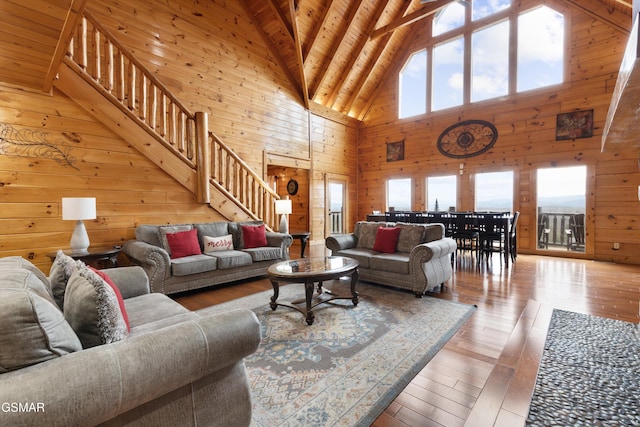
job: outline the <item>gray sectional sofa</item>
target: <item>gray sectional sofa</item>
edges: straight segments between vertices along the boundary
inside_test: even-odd
[[[83,330],[71,320],[82,304],[76,303],[72,287],[83,282],[84,295],[93,303],[83,306],[87,311],[105,310],[105,293],[93,301],[92,286],[84,278],[94,274],[82,269],[74,270],[71,262],[61,268],[52,267],[49,279],[22,257],[0,258],[0,403],[0,426],[111,426],[134,425],[161,426],[248,426],[251,420],[251,398],[244,358],[257,350],[261,337],[259,321],[252,311],[243,309],[214,314],[191,312],[165,295],[150,292],[147,276],[140,267],[120,267],[105,271],[119,290],[127,314],[130,331],[105,343],[86,347],[78,331]],[[53,290],[61,280],[67,282],[63,310],[59,307]],[[117,326],[99,321],[100,330]],[[102,317],[114,319],[102,311]]]
[[[354,233],[335,235],[326,238],[326,247],[332,251],[332,255],[346,256],[358,260],[360,280],[411,290],[419,297],[441,285],[452,277],[452,256],[456,250],[456,241],[444,236],[445,230],[444,225],[439,223],[417,224],[361,221],[355,224]],[[378,230],[381,226],[386,229],[399,228],[399,233],[396,243],[392,242],[390,251],[384,252],[375,250],[377,244]]]
[[[134,264],[142,267],[149,277],[151,292],[170,294],[266,275],[267,268],[273,263],[288,259],[288,249],[293,241],[291,235],[275,232],[266,232],[266,246],[247,248],[245,244],[244,227],[263,227],[263,222],[254,222],[217,222],[171,225],[141,225],[136,228],[136,239],[125,242],[122,250]],[[194,229],[197,231],[197,238],[201,253],[178,258],[173,258],[166,238],[167,234],[182,232]],[[230,235],[234,246],[227,249],[206,253],[205,238],[223,238]]]

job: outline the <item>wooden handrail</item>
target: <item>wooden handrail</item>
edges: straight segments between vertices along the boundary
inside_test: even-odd
[[[271,229],[278,229],[278,219],[275,213],[275,201],[281,197],[229,147],[210,131],[209,136],[212,148],[212,159],[211,174],[212,181],[216,183],[233,199],[243,206],[251,217],[263,220]]]
[[[86,10],[69,44],[66,62],[87,81],[109,99],[131,118],[140,124],[155,138],[171,150],[191,167],[196,168],[196,156],[195,115],[181,102],[140,62],[105,28]]]

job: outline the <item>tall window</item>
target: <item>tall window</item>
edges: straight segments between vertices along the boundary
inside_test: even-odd
[[[562,14],[548,6],[524,9],[522,3],[509,0],[465,0],[451,2],[437,13],[431,16],[432,36],[425,47],[413,55],[399,74],[401,92],[399,98],[400,118],[442,110],[481,101],[514,95],[519,92],[542,88],[562,83],[564,78],[565,50],[564,46],[565,20]],[[419,74],[411,74],[414,62],[424,67]],[[419,99],[420,108],[412,106],[414,99]],[[431,79],[428,92],[423,82]]]
[[[400,92],[399,117],[403,118],[426,113],[426,101],[427,95],[426,90],[427,50],[422,50],[411,55],[400,72]]]
[[[387,210],[404,211],[408,211],[412,210],[412,178],[404,178],[402,179],[391,179],[387,180]]]
[[[427,211],[447,211],[452,209],[456,210],[457,190],[457,186],[456,175],[450,175],[446,176],[437,176],[427,177]]]
[[[518,65],[517,87],[518,92],[561,83],[563,80],[564,34],[564,20],[563,15],[545,6],[521,14],[518,19]],[[537,33],[537,37],[526,36]]]
[[[475,175],[476,211],[485,212],[511,212],[513,208],[513,171],[500,171],[502,172],[479,173]]]

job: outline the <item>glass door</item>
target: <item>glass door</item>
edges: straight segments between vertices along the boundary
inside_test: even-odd
[[[560,251],[585,252],[585,224],[586,202],[586,186],[587,170],[586,166],[543,168],[537,170],[537,248],[541,250]]]
[[[345,218],[346,192],[346,182],[338,179],[330,178],[327,182],[327,219],[327,234],[340,234],[345,232],[345,228],[344,224]]]

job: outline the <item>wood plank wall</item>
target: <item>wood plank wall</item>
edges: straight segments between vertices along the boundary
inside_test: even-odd
[[[258,172],[263,171],[265,152],[307,160],[309,169],[295,172],[301,176],[307,175],[295,208],[309,215],[298,214],[296,227],[306,222],[312,233],[312,241],[322,245],[324,238],[324,178],[328,172],[349,176],[352,203],[350,224],[355,223],[357,122],[318,108],[313,114],[305,110],[301,101],[253,28],[239,1],[191,3],[137,0],[123,4],[115,0],[89,0],[88,7],[143,62],[194,111],[209,112],[210,128]],[[61,220],[61,197],[97,196],[97,220],[85,222],[93,246],[119,244],[134,237],[135,226],[142,223],[170,223],[221,220],[220,216],[206,206],[195,203],[195,197],[64,95],[55,90],[49,95],[0,85],[0,125],[26,132],[46,132],[47,141],[64,150],[74,159],[71,165],[64,166],[35,152],[21,158],[0,149],[0,256],[18,255],[31,259],[46,273],[51,265],[46,252],[67,247],[74,224]]]
[[[389,177],[412,177],[414,185],[413,209],[425,210],[425,178],[429,175],[455,174],[459,176],[459,210],[474,210],[473,177],[475,173],[510,169],[514,171],[515,181],[514,210],[520,210],[519,247],[521,252],[537,253],[535,176],[538,168],[586,165],[588,173],[587,196],[587,258],[636,264],[640,264],[640,204],[637,193],[640,177],[637,151],[618,149],[610,153],[600,153],[602,131],[625,45],[628,36],[581,12],[556,5],[550,1],[546,3],[566,12],[569,20],[568,81],[559,88],[531,92],[509,99],[481,103],[477,105],[405,120],[397,120],[397,69],[385,84],[364,120],[359,135],[358,217],[362,218],[374,210],[385,211],[385,180]],[[490,151],[482,155],[461,160],[444,157],[437,149],[436,142],[441,132],[452,124],[469,119],[480,119],[495,123],[500,138]],[[594,108],[594,138],[555,141],[556,114]],[[405,140],[405,161],[386,162],[385,143]],[[406,50],[405,57],[424,46],[427,34],[416,34],[413,45]],[[620,242],[620,250],[613,250],[613,242]],[[462,163],[464,175],[458,175]]]

